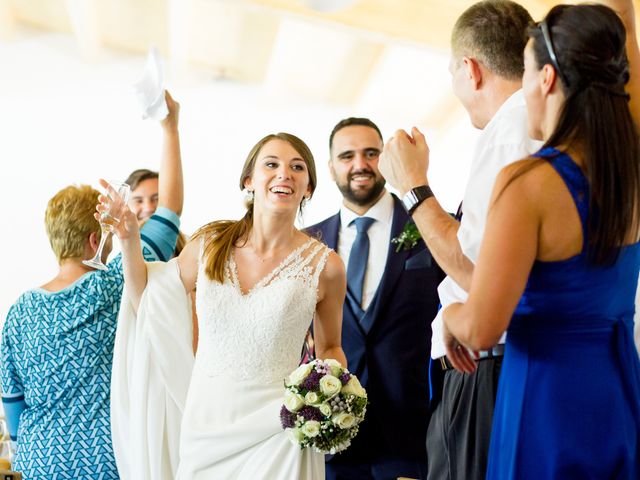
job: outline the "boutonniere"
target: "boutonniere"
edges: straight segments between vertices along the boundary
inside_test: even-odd
[[[391,240],[391,243],[396,244],[396,252],[404,251],[412,249],[418,242],[421,238],[421,235],[415,223],[410,220],[405,225],[401,233],[396,237]]]

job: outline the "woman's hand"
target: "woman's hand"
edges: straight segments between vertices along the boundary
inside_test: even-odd
[[[180,104],[173,99],[169,92],[165,90],[165,100],[168,110],[168,114],[160,123],[163,128],[168,131],[177,131],[178,127],[179,119]]]
[[[447,358],[455,369],[463,373],[472,373],[478,368],[468,349],[458,342],[449,330],[443,321],[443,334]]]
[[[101,223],[109,223],[113,228],[113,232],[121,241],[125,241],[139,237],[139,228],[136,216],[129,208],[126,203],[109,184],[104,179],[100,179],[98,183],[105,189],[106,193],[99,195],[98,199],[99,203],[96,207],[97,212],[94,214],[94,218]]]

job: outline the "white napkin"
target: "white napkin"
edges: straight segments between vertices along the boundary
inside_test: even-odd
[[[162,59],[157,49],[154,45],[149,50],[145,67],[142,78],[133,87],[140,106],[142,110],[142,118],[145,119],[149,118],[160,121],[164,119],[168,114],[168,110],[164,96],[164,67]]]

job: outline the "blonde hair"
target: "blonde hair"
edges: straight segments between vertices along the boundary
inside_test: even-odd
[[[73,185],[60,190],[48,202],[45,214],[45,226],[51,247],[59,263],[66,259],[82,257],[89,234],[96,232],[100,236],[99,224],[93,216],[98,200],[99,192],[90,186],[84,185],[77,186]]]
[[[204,237],[204,248],[203,255],[206,260],[205,271],[209,279],[223,283],[225,266],[233,247],[239,242],[246,242],[247,237],[253,225],[253,200],[248,200],[247,205],[247,210],[243,218],[237,221],[225,220],[212,222],[202,227],[193,235],[193,239]],[[309,178],[310,195],[312,196],[317,184],[317,178],[314,159],[309,147],[299,138],[291,134],[281,133],[267,135],[255,144],[249,153],[245,162],[240,176],[239,187],[243,191],[245,181],[252,175],[259,152],[271,140],[280,139],[290,144],[301,156],[307,167]]]

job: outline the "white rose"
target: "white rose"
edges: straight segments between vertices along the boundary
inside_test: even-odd
[[[330,406],[328,404],[324,403],[320,405],[319,404],[318,408],[322,414],[326,417],[330,417],[332,412],[332,410]]]
[[[298,428],[286,428],[285,432],[290,441],[295,444],[299,444],[304,438],[304,435],[302,431]]]
[[[319,396],[315,392],[310,391],[305,395],[304,399],[305,401],[308,405],[314,405],[318,403],[320,399],[319,400]]]
[[[285,390],[284,405],[288,411],[294,413],[301,409],[304,405],[304,398],[300,395],[296,393],[291,392],[290,390]]]
[[[342,429],[348,429],[355,425],[356,421],[355,416],[349,413],[345,412],[341,412],[333,416],[331,420],[332,420],[333,424],[337,426]]]
[[[310,420],[302,425],[301,430],[304,435],[310,438],[317,436],[320,432],[320,424],[318,421]]]
[[[342,393],[347,394],[352,394],[361,397],[366,398],[367,394],[365,390],[361,385],[359,381],[355,375],[352,375],[349,380],[347,384],[342,387]]]
[[[341,384],[340,380],[336,377],[332,375],[325,375],[320,379],[319,383],[321,392],[329,398],[333,397],[339,393],[341,388]]]
[[[290,374],[286,382],[288,386],[296,385],[294,386],[300,385],[300,384],[308,375],[311,371],[314,365],[310,363],[305,364],[301,365],[294,371]]]

